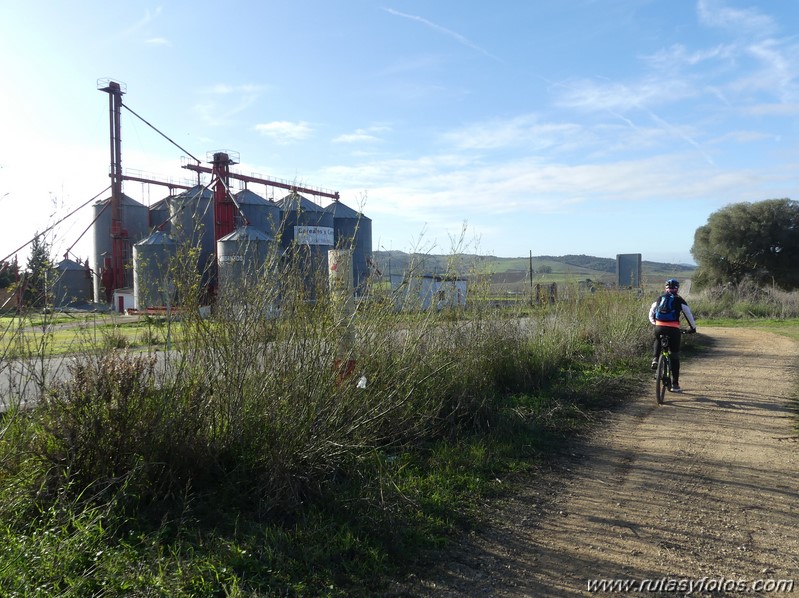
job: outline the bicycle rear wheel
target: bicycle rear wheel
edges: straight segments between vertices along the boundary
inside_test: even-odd
[[[670,376],[668,358],[663,355],[659,357],[656,374],[656,395],[658,404],[663,404],[666,392],[670,385]]]

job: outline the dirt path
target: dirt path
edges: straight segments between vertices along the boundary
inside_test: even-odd
[[[659,580],[673,577],[678,592],[655,593],[627,590],[626,596],[687,595],[687,582],[708,578],[703,592],[695,587],[692,596],[744,596],[731,586],[763,579],[795,579],[794,593],[799,594],[799,453],[789,399],[796,387],[799,349],[794,341],[749,329],[703,329],[711,348],[700,356],[683,360],[682,395],[668,394],[665,406],[656,407],[653,390],[631,402],[625,409],[613,415],[604,430],[583,447],[565,472],[546,476],[496,508],[486,529],[464,542],[441,568],[432,569],[424,578],[413,577],[398,594],[412,596],[593,596],[613,593],[588,590],[589,580]]]

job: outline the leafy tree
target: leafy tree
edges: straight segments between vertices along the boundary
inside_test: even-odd
[[[796,262],[799,257],[799,203],[788,199],[772,199],[754,203],[746,202],[729,205],[711,214],[706,225],[696,229],[691,253],[699,266],[694,281],[701,286],[732,283],[737,284],[747,279],[762,285],[774,285],[787,290],[799,289],[799,269]]]
[[[17,278],[18,267],[16,263],[5,261],[0,261],[0,289],[4,289],[7,288],[16,282]]]
[[[54,272],[53,265],[49,256],[50,248],[42,236],[37,234],[32,242],[30,254],[27,261],[24,282],[24,301],[26,305],[33,307],[40,307],[46,305],[47,301],[48,285],[53,280]]]

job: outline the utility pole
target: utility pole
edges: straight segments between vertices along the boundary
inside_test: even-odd
[[[534,303],[534,290],[533,275],[534,271],[533,270],[532,251],[530,249],[529,260],[529,276],[530,280],[531,298],[531,305],[535,304]]]

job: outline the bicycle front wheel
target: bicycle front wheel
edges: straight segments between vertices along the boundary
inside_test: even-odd
[[[656,395],[658,404],[663,404],[666,392],[670,384],[670,378],[668,358],[663,355],[661,355],[658,361],[656,376]]]

